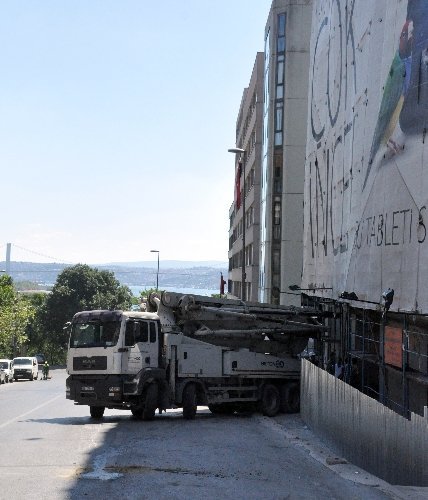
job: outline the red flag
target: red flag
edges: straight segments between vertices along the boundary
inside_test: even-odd
[[[220,295],[224,295],[225,290],[224,286],[225,287],[226,282],[223,277],[223,275],[221,272],[220,287]]]
[[[236,207],[237,211],[240,207],[241,203],[241,197],[240,180],[242,172],[242,162],[240,161],[237,168],[236,172],[235,187],[235,199]]]

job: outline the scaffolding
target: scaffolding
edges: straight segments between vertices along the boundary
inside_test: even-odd
[[[319,339],[322,344],[318,346],[319,360],[318,365],[326,369],[330,354],[335,350],[337,357],[343,358],[345,365],[344,381],[350,383],[352,371],[354,371],[352,385],[368,396],[377,400],[392,410],[409,419],[411,412],[423,415],[428,405],[428,317],[410,312],[387,312],[380,307],[373,309],[353,306],[356,302],[326,299],[304,295],[301,304],[331,312],[330,317],[326,321],[329,328],[328,333]]]

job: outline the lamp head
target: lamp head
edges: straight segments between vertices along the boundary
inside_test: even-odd
[[[238,154],[238,153],[241,154],[245,153],[245,150],[241,148],[231,148],[227,150],[229,151],[227,152]]]

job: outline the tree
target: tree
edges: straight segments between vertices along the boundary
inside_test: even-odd
[[[18,294],[14,287],[12,277],[3,274],[0,278],[0,355],[7,357],[12,357],[16,354],[16,350],[21,348],[28,341],[27,332],[27,328],[35,314],[35,308],[23,297]]]
[[[121,285],[112,272],[93,268],[87,265],[78,264],[62,271],[58,276],[55,284],[47,299],[42,312],[42,321],[49,337],[49,342],[52,351],[64,352],[68,337],[68,333],[64,329],[64,325],[71,320],[75,313],[85,310],[104,309],[128,309],[131,304],[132,293],[128,287]]]

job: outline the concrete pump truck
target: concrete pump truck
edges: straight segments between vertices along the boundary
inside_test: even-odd
[[[102,418],[105,408],[129,410],[136,418],[147,420],[153,419],[157,409],[161,412],[168,409],[182,408],[184,419],[194,419],[198,405],[205,405],[215,414],[245,411],[261,411],[264,415],[273,416],[280,412],[298,412],[300,402],[300,353],[307,347],[309,339],[316,339],[324,329],[320,319],[321,312],[313,309],[273,305],[167,292],[151,294],[146,312],[101,310],[85,311],[75,314],[70,325],[70,335],[67,359],[66,397],[79,405],[88,405],[92,418]]]

